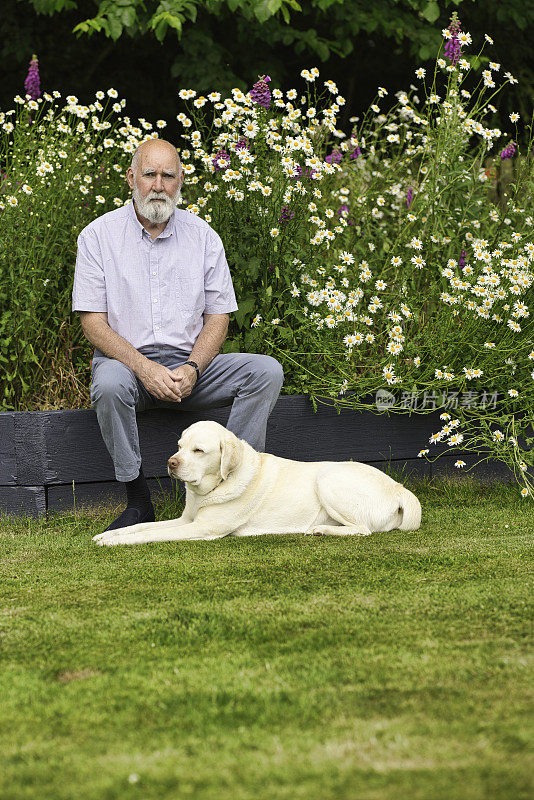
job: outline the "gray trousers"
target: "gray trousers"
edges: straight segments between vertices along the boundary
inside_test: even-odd
[[[232,405],[227,425],[227,429],[259,451],[264,451],[267,421],[279,395],[283,380],[283,369],[276,359],[265,355],[241,353],[218,354],[202,374],[189,396],[178,403],[160,400],[150,394],[131,369],[118,360],[110,358],[96,349],[92,362],[91,404],[96,413],[103,438],[114,464],[116,479],[122,482],[130,481],[138,477],[141,461],[136,412],[156,408],[168,408],[178,412]],[[171,369],[183,364],[190,357],[188,352],[165,346],[140,349],[146,357]]]

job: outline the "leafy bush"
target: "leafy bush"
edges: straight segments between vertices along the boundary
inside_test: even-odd
[[[17,109],[0,114],[0,161],[2,168],[0,188],[0,357],[2,372],[0,407],[6,409],[19,408],[28,397],[32,408],[39,407],[44,383],[48,385],[46,391],[55,395],[59,407],[73,402],[73,395],[85,394],[91,348],[83,337],[79,324],[73,325],[70,310],[77,235],[96,216],[123,204],[130,195],[124,176],[133,152],[146,132],[119,115],[126,101],[118,101],[116,90],[110,89],[106,94],[99,91],[90,106],[81,105],[75,96],[68,96],[64,105],[59,102],[59,91],[36,99],[16,97]],[[147,130],[153,128],[144,119],[138,124]]]

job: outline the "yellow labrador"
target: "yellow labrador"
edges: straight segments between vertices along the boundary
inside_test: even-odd
[[[179,449],[168,461],[168,474],[185,482],[186,504],[182,516],[175,520],[143,523],[102,533],[92,538],[99,545],[138,544],[151,542],[216,539],[230,535],[239,536],[298,533],[366,536],[376,531],[415,530],[421,525],[421,506],[415,495],[381,471],[371,466],[356,462],[300,462],[258,452],[215,421],[200,421],[187,428],[178,442]]]

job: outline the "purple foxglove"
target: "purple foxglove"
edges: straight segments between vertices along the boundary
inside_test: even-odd
[[[269,76],[259,76],[258,81],[253,86],[250,92],[251,97],[253,101],[267,109],[269,108],[271,99],[271,94],[267,85],[267,83],[271,80]]]
[[[300,180],[300,178],[305,178],[312,179],[316,171],[311,168],[303,169],[300,165],[296,165],[297,174],[291,177],[295,180]]]
[[[454,67],[457,63],[461,52],[461,44],[457,35],[460,33],[461,25],[456,12],[453,12],[450,24],[448,29],[452,37],[446,41],[444,48],[444,52],[451,62]]]
[[[31,96],[31,100],[37,100],[41,95],[38,61],[37,55],[33,54],[30,62],[27,76],[24,83],[25,93]]]
[[[505,160],[513,158],[516,152],[516,145],[514,141],[512,141],[501,151],[500,156],[501,160]]]

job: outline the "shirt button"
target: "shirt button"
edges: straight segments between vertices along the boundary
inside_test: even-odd
[[[154,275],[152,276],[156,276],[157,273],[155,272],[151,273]]]
[[[152,302],[157,303],[158,302],[157,299],[153,299],[155,300]]]

